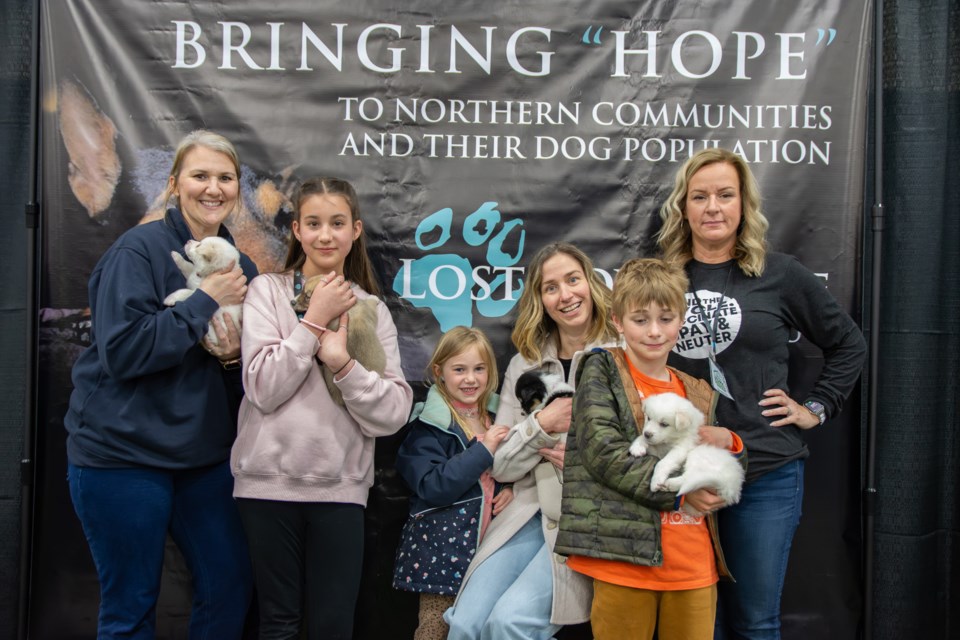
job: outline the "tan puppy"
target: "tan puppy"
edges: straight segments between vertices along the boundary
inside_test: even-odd
[[[386,354],[377,335],[377,298],[370,297],[357,302],[348,312],[348,323],[347,350],[350,356],[368,370],[383,374],[386,366]],[[324,276],[314,276],[305,283],[303,290],[295,301],[294,310],[301,313],[307,310],[314,289]],[[344,406],[342,394],[333,381],[333,375],[326,366],[321,367],[325,382],[331,396],[337,404]],[[339,327],[339,318],[334,318],[327,328],[335,332]]]

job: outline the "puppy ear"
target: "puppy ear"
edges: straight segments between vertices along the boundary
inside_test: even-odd
[[[703,414],[691,403],[685,401],[682,406],[678,409],[677,418],[678,427],[682,422],[684,431],[691,431],[698,428],[704,422]]]

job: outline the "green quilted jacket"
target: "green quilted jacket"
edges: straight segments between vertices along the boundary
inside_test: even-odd
[[[658,458],[652,456],[634,457],[628,453],[629,445],[639,434],[637,419],[642,420],[639,395],[627,368],[622,349],[594,350],[581,360],[573,406],[573,419],[567,441],[564,468],[561,518],[555,552],[564,555],[576,555],[621,561],[648,566],[662,566],[660,512],[674,510],[679,503],[674,493],[650,491],[650,481]],[[707,424],[712,424],[716,395],[707,382],[670,369],[682,380],[689,400],[708,417]],[[714,515],[709,515],[708,522],[720,576],[730,578],[719,544]]]

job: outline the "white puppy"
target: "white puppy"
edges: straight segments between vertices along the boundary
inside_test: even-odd
[[[190,261],[185,260],[178,252],[172,251],[171,256],[179,269],[186,279],[186,288],[175,291],[164,299],[164,304],[169,307],[188,298],[196,290],[203,279],[207,276],[239,264],[240,255],[238,250],[226,239],[216,236],[211,236],[199,241],[190,239],[183,248]],[[239,331],[241,324],[242,305],[228,305],[220,307],[213,316],[223,322],[223,314],[230,314]],[[207,337],[211,344],[218,345],[219,341],[212,326],[208,326]]]
[[[739,461],[728,451],[709,444],[698,444],[698,430],[704,423],[704,416],[690,401],[671,392],[652,396],[642,401],[645,419],[641,435],[631,444],[630,453],[638,458],[649,453],[661,458],[655,467],[651,482],[651,490],[686,494],[697,489],[710,487],[729,505],[739,502],[745,473]],[[682,468],[680,475],[670,476]]]

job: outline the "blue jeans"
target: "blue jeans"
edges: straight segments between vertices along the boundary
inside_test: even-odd
[[[736,582],[721,581],[718,586],[718,608],[714,640],[750,639],[755,640],[778,640],[780,636],[780,602],[791,544],[800,519],[803,495],[804,460],[795,460],[744,486],[740,503],[717,512],[721,543],[729,568]]]
[[[245,539],[232,493],[233,481],[227,461],[214,467],[177,471],[143,468],[107,469],[68,465],[68,479],[72,501],[83,528],[102,586],[98,625],[98,639],[154,638],[157,599],[159,591],[166,535],[168,531],[183,554],[193,578],[193,603],[189,632],[191,640],[228,640],[241,637],[252,590],[252,573]]]
[[[541,527],[541,516],[538,512],[506,543],[474,570],[460,596],[456,607],[447,610],[444,618],[450,626],[448,640],[546,640],[562,627],[550,623],[553,588],[551,550],[546,546]]]

